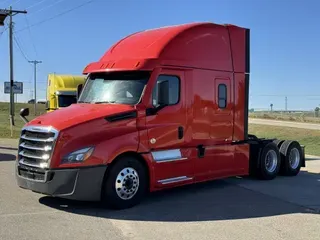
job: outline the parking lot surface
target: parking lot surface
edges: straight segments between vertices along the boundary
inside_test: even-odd
[[[122,239],[201,239],[230,240],[228,239],[247,240],[251,239],[268,240],[286,239],[291,240],[320,240],[320,159],[316,157],[310,157],[307,162],[307,167],[296,177],[279,177],[272,181],[261,181],[244,178],[234,178],[179,188],[150,195],[144,202],[134,208],[118,211],[114,211],[101,208],[98,204],[70,201],[48,197],[18,188],[15,181],[14,172],[14,164],[17,142],[8,140],[0,140],[0,239],[6,240],[41,239],[78,239],[107,239],[111,240]]]

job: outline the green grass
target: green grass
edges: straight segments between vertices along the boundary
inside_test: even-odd
[[[10,138],[11,136],[11,131],[9,117],[9,103],[6,103],[0,102],[0,138]],[[35,117],[34,110],[34,105],[32,104],[19,103],[15,104],[15,125],[13,128],[13,138],[18,138],[20,134],[21,128],[23,127],[24,123],[20,117],[19,114],[21,108],[25,108],[28,107],[30,111],[30,115],[27,118],[30,120],[34,118]],[[45,109],[45,105],[43,104],[38,104],[37,107],[37,115],[40,115],[46,112]]]
[[[278,126],[271,126],[255,124],[249,124],[249,133],[257,136],[258,137],[272,138],[276,138],[284,140],[297,140],[301,145],[305,145],[305,153],[307,154],[320,156],[320,150],[319,146],[320,140],[320,131],[314,130],[294,128]]]
[[[249,113],[249,115],[250,118],[258,118],[276,120],[289,121],[298,122],[315,123],[319,123],[320,125],[320,117],[315,117],[315,116],[314,112],[294,113],[289,113],[271,112],[253,112]]]
[[[320,131],[295,128],[273,126],[250,124],[249,127],[249,132],[260,137],[298,140],[301,144],[305,145],[305,150],[307,154],[316,155],[320,156],[320,150],[319,146],[320,140]],[[0,138],[10,138],[11,135],[9,119],[9,103],[0,103]],[[34,112],[34,104],[27,104],[19,103],[15,105],[15,125],[13,133],[13,138],[18,138],[20,134],[21,128],[23,127],[24,123],[19,116],[20,109],[28,107],[30,110],[30,114],[27,118],[30,120],[35,117]],[[45,105],[39,104],[37,107],[37,115],[45,114]]]

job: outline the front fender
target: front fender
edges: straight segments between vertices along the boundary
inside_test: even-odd
[[[135,119],[124,120],[110,124],[103,119],[99,119],[99,120],[88,122],[74,127],[61,132],[55,148],[51,163],[51,168],[65,168],[108,164],[120,154],[124,152],[131,151],[137,152],[139,144],[139,134],[136,127],[136,123]],[[94,146],[93,154],[85,162],[68,164],[62,164],[61,159],[68,154],[72,152],[89,146]]]
[[[109,164],[118,156],[126,152],[137,152],[138,148],[138,137],[139,137],[137,132],[133,133],[132,133],[120,136],[117,137],[106,141],[104,141],[97,145],[95,150],[94,157],[101,159],[101,163],[104,164]]]

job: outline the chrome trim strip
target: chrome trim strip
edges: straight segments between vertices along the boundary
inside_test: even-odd
[[[45,148],[31,146],[24,143],[20,144],[19,146],[24,148],[33,150],[46,151],[51,151],[52,149],[52,147],[50,146],[43,147]]]
[[[159,162],[168,162],[182,160],[186,160],[187,158],[182,157],[182,155],[180,149],[172,149],[168,150],[163,150],[151,152],[151,153],[153,157],[154,161]]]
[[[42,166],[38,164],[27,163],[23,161],[25,160],[23,158],[19,160],[19,164],[22,164],[26,166],[38,168],[42,168],[43,169],[48,167],[48,163],[46,163],[46,166]]]
[[[166,179],[158,180],[158,183],[160,183],[164,185],[165,184],[175,183],[183,181],[191,180],[194,178],[185,176],[181,176],[179,177],[170,178]]]
[[[24,130],[35,132],[41,132],[48,133],[52,132],[56,135],[59,131],[54,128],[51,126],[29,126],[22,128],[22,132]]]
[[[174,159],[167,159],[155,161],[158,163],[172,162],[177,161],[186,160],[189,158],[178,158]]]
[[[42,157],[34,155],[25,154],[24,151],[25,150],[23,150],[19,152],[19,156],[20,155],[27,158],[32,158],[41,160],[45,161],[47,160],[42,158]]]
[[[44,142],[50,142],[54,141],[54,138],[52,137],[46,139],[36,138],[29,137],[25,136],[25,134],[21,136],[21,138],[27,140],[31,141]]]

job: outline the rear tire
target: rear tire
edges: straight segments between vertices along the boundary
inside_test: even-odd
[[[281,175],[290,176],[296,176],[300,171],[300,170],[302,163],[302,149],[300,145],[297,141],[293,141],[287,140],[281,145],[280,149],[281,163],[281,167],[280,171]]]
[[[280,168],[281,159],[279,150],[277,146],[274,142],[270,142],[263,147],[259,160],[259,165],[257,175],[259,179],[266,180],[271,180],[275,178],[278,175]]]
[[[117,160],[111,168],[106,174],[105,180],[102,191],[102,204],[110,208],[117,209],[123,209],[130,208],[140,203],[144,197],[147,191],[147,183],[148,179],[146,170],[142,163],[136,159],[132,157],[125,156]]]
[[[283,144],[284,140],[277,139],[273,141],[277,146],[279,150],[282,144]]]

